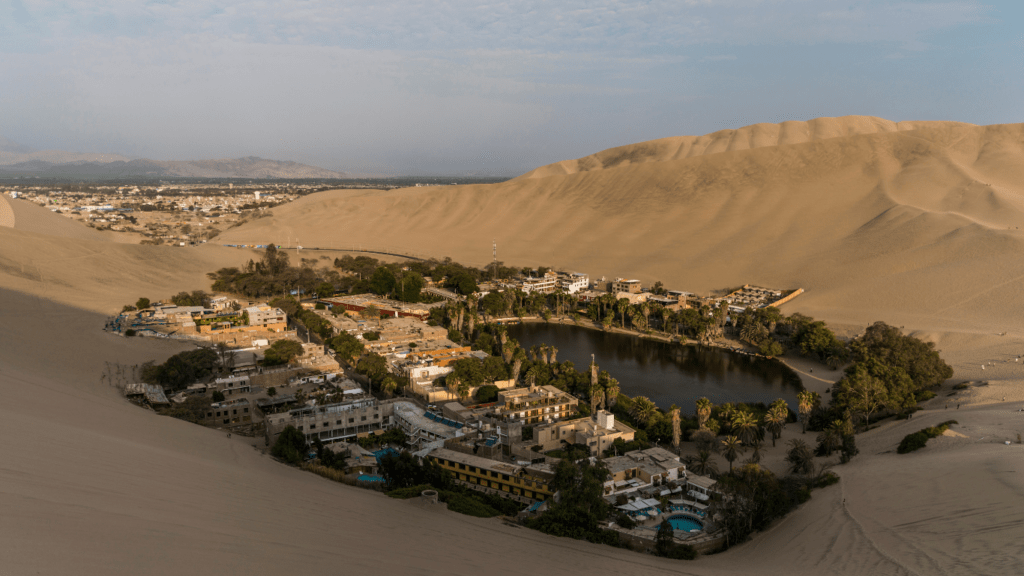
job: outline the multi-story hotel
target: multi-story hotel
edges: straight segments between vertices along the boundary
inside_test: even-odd
[[[571,395],[553,386],[548,385],[530,388],[518,388],[499,391],[496,406],[490,410],[498,419],[509,422],[517,422],[525,425],[556,422],[575,415],[577,411],[578,399]]]
[[[544,500],[552,496],[553,492],[548,483],[553,475],[534,466],[521,466],[480,457],[443,448],[438,448],[430,452],[428,456],[433,462],[452,474],[453,479],[460,483],[474,485],[511,495],[533,500]]]

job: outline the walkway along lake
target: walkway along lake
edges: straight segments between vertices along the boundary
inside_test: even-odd
[[[797,410],[796,393],[803,389],[799,377],[781,362],[737,353],[719,348],[661,342],[574,326],[534,323],[508,326],[508,334],[527,350],[534,345],[554,345],[558,350],[557,361],[571,360],[577,369],[586,372],[593,354],[599,367],[619,381],[621,392],[631,397],[639,395],[647,396],[665,411],[675,402],[684,414],[694,414],[696,398],[705,396],[716,404],[728,402],[769,403],[778,398],[785,398],[793,412]]]

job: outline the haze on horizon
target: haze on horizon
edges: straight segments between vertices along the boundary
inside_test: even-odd
[[[296,161],[335,170],[366,173],[516,175],[538,166],[624,144],[677,135],[694,135],[756,123],[856,114],[899,120],[954,120],[982,125],[1023,121],[1024,7],[1012,1],[887,2],[876,0],[707,0],[627,2],[603,1],[531,2],[361,3],[320,1],[266,3],[183,0],[163,2],[11,0],[0,5],[0,135],[32,148],[111,153],[166,161],[251,156]]]

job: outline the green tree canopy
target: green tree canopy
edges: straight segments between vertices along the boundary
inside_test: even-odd
[[[379,267],[374,272],[370,280],[370,288],[373,293],[383,296],[391,295],[395,290],[397,283],[396,277],[392,271],[386,267]]]
[[[171,357],[161,365],[148,364],[143,367],[141,377],[144,382],[160,385],[165,388],[175,390],[184,388],[191,384],[213,375],[218,368],[220,359],[218,354],[209,347],[182,352]]]
[[[280,365],[289,363],[296,357],[302,354],[303,351],[301,343],[293,340],[282,339],[275,342],[265,351],[264,358],[264,365],[269,366]]]
[[[272,455],[294,465],[301,463],[305,458],[308,446],[304,434],[293,426],[289,425],[281,432],[270,451]]]
[[[346,332],[343,332],[327,341],[327,345],[333,349],[338,357],[350,364],[355,364],[356,360],[363,354],[364,349],[364,345],[362,341],[354,336]]]

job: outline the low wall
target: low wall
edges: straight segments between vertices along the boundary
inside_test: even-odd
[[[801,288],[798,288],[797,290],[781,299],[771,304],[774,307],[778,307],[785,304],[803,293],[805,291]]]

